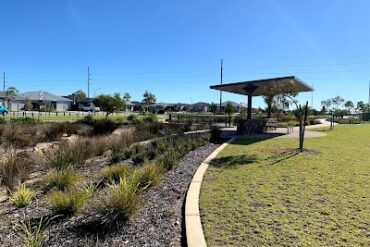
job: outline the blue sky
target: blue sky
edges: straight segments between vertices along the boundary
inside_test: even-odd
[[[230,82],[289,75],[294,75],[316,88],[313,97],[315,107],[320,107],[320,100],[339,95],[352,101],[367,100],[370,75],[370,14],[370,1],[316,0],[307,1],[285,0],[175,0],[106,0],[54,0],[1,0],[0,5],[0,71],[6,71],[8,85],[16,86],[21,92],[41,89],[60,94],[68,94],[78,89],[87,90],[86,82],[87,66],[91,67],[91,97],[95,93],[129,92],[137,100],[141,100],[144,90],[152,91],[161,102],[218,102],[219,93],[208,87],[219,82],[219,59],[224,58],[224,82]],[[247,102],[245,97],[224,92],[224,99],[239,102]],[[311,93],[299,96],[300,101],[311,100]],[[255,105],[263,105],[262,100],[256,98]]]

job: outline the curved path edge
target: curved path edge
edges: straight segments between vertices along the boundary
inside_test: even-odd
[[[198,168],[194,175],[189,187],[186,197],[185,210],[185,218],[186,238],[188,247],[207,247],[200,218],[199,203],[200,190],[204,175],[207,169],[209,164],[219,153],[222,150],[236,138],[232,138],[220,146],[204,160]]]

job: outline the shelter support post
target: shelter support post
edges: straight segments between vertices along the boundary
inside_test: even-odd
[[[248,106],[247,111],[247,119],[251,119],[252,117],[252,96],[253,98],[252,94],[248,94],[248,104],[247,108]]]

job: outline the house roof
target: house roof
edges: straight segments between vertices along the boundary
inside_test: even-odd
[[[296,87],[296,92],[309,92],[314,90],[314,89],[298,78],[294,76],[288,76],[286,77],[272,78],[257,80],[247,81],[218,85],[210,86],[211,89],[214,89],[238,94],[247,95],[252,91],[252,96],[263,96],[268,94],[268,90],[269,86],[273,85],[276,83],[284,82],[288,82],[292,83],[292,85]],[[286,93],[285,91],[280,93]]]
[[[17,94],[14,95],[12,95],[11,100],[24,100],[26,99]],[[0,94],[0,99],[8,99],[8,96],[4,93],[6,92],[1,91]]]
[[[44,101],[61,102],[72,102],[72,100],[66,98],[61,96],[55,95],[45,91],[39,90],[41,91],[25,92],[27,93],[18,94],[22,97],[26,99],[38,101]]]

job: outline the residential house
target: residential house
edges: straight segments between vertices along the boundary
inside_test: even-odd
[[[17,111],[24,110],[25,102],[26,104],[26,99],[20,96],[21,95],[13,94],[15,95],[10,94],[10,95],[4,92],[0,92],[0,104],[3,106],[7,107],[9,110],[10,111]]]
[[[20,94],[18,95],[21,97],[26,100],[30,100],[32,104],[34,110],[47,111],[53,109],[60,112],[61,111],[66,111],[71,109],[71,106],[73,101],[67,98],[61,96],[55,95],[45,91],[35,91],[33,92],[28,92]]]

